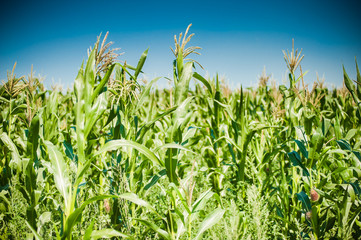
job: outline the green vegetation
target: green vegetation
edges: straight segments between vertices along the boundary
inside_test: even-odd
[[[359,180],[361,176],[361,78],[357,64],[357,81],[352,81],[344,70],[345,88],[330,90],[324,87],[322,81],[316,81],[311,91],[304,83],[301,65],[302,55],[296,51],[284,52],[289,74],[290,87],[267,84],[270,77],[263,73],[258,88],[231,90],[216,77],[208,80],[195,71],[201,65],[188,57],[200,47],[185,47],[193,35],[187,36],[189,26],[184,36],[175,37],[172,88],[160,90],[151,88],[158,79],[145,83],[138,79],[147,58],[148,49],[142,54],[136,67],[115,62],[116,54],[99,38],[75,79],[73,91],[45,90],[40,80],[31,74],[27,77],[16,77],[14,68],[0,89],[0,239],[98,239],[102,238],[149,239],[359,239],[361,235],[361,192]],[[192,80],[196,81],[193,87],[189,87]]]

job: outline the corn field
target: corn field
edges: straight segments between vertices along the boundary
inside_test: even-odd
[[[134,66],[116,61],[117,55],[105,38],[101,42],[99,37],[80,68],[72,89],[65,92],[58,89],[46,90],[41,80],[32,73],[17,78],[14,67],[0,87],[0,239],[240,239],[361,239],[361,233],[361,77],[356,61],[356,80],[352,80],[344,69],[344,88],[329,90],[322,81],[316,80],[312,88],[305,85],[301,64],[304,57],[297,50],[283,51],[288,72],[288,86],[270,83],[270,76],[264,73],[261,77],[257,88],[231,89],[217,77],[207,79],[197,72],[202,66],[190,57],[198,53],[200,47],[186,47],[194,34],[188,35],[189,26],[186,32],[175,38],[174,61],[169,64],[173,74],[172,87],[161,89],[153,87],[159,78],[146,82],[140,78],[148,53],[146,49]]]

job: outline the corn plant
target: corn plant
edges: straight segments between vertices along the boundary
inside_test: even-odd
[[[106,41],[108,32],[101,42],[100,37],[89,51],[87,60],[81,65],[72,90],[61,91],[55,86],[50,90],[46,90],[40,77],[36,77],[32,68],[28,76],[16,77],[15,66],[0,87],[0,239],[233,239],[359,239],[361,235],[360,181],[361,177],[361,137],[360,120],[361,78],[356,61],[356,79],[352,80],[344,70],[345,87],[329,90],[317,76],[312,87],[305,85],[307,71],[303,72],[301,64],[304,58],[298,50],[283,51],[288,73],[289,86],[274,84],[264,69],[257,88],[232,89],[217,75],[207,78],[200,73],[201,64],[192,58],[199,53],[200,47],[188,47],[194,34],[188,34],[191,24],[184,33],[174,37],[175,47],[171,50],[175,58],[170,67],[173,72],[172,85],[166,89],[157,89],[154,84],[162,77],[147,82],[141,77],[151,49],[143,51],[137,63],[116,60],[119,55]]]

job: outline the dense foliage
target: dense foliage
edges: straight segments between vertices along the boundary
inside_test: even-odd
[[[151,88],[158,78],[144,84],[138,77],[146,60],[148,49],[143,53],[136,67],[114,62],[114,55],[104,43],[100,46],[99,39],[90,53],[85,66],[80,69],[72,91],[45,90],[41,82],[31,74],[27,77],[16,78],[13,70],[0,88],[0,239],[89,239],[112,238],[148,239],[359,239],[361,235],[361,191],[359,181],[361,177],[361,79],[358,67],[356,84],[344,72],[345,88],[330,90],[324,87],[322,81],[316,81],[312,90],[302,84],[304,75],[300,66],[302,58],[298,52],[284,53],[289,72],[289,86],[268,85],[269,76],[262,74],[258,88],[232,90],[217,78],[206,79],[196,72],[197,62],[185,58],[196,51],[198,47],[185,48],[191,37],[186,38],[187,33],[175,41],[173,72],[173,88],[160,90]],[[197,82],[190,87],[192,78]]]

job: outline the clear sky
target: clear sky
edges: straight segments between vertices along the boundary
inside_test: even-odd
[[[277,0],[231,1],[198,1],[194,0],[172,1],[108,1],[104,0],[72,1],[13,1],[2,1],[0,11],[0,79],[5,80],[7,70],[11,70],[17,60],[16,76],[30,73],[32,63],[36,74],[45,77],[45,85],[49,87],[53,83],[60,83],[65,86],[71,86],[83,59],[86,59],[86,49],[93,44],[100,32],[109,32],[108,40],[113,41],[113,47],[120,47],[123,54],[118,60],[126,61],[132,65],[136,65],[141,53],[149,47],[148,58],[144,67],[145,77],[149,79],[159,76],[171,77],[173,55],[169,48],[174,46],[173,35],[184,32],[189,23],[193,23],[190,32],[195,34],[190,45],[202,46],[201,55],[193,57],[204,66],[205,70],[196,69],[203,75],[213,76],[217,73],[225,77],[232,86],[254,86],[265,65],[267,73],[271,74],[281,84],[287,70],[283,57],[282,50],[291,49],[293,37],[297,49],[303,49],[304,58],[302,68],[309,71],[305,78],[307,82],[313,82],[316,78],[316,71],[322,78],[323,74],[329,87],[342,85],[342,63],[353,79],[355,76],[355,56],[361,60],[361,26],[360,1],[354,0],[335,1],[331,0],[313,1],[281,1]],[[157,85],[167,86],[165,79]]]

